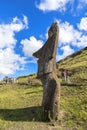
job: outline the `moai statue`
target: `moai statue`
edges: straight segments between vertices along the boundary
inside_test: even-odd
[[[37,59],[38,57],[38,71],[37,76],[41,81],[43,85],[43,99],[42,103],[44,111],[44,120],[58,120],[59,114],[60,98],[60,84],[58,80],[56,68],[56,52],[58,41],[59,29],[57,25],[57,23],[53,23],[48,32],[48,39],[41,49],[40,49],[32,55],[35,56]]]

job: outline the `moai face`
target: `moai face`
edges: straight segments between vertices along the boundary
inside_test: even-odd
[[[54,68],[54,62],[57,62],[55,61],[56,57],[56,47],[58,43],[58,42],[59,41],[55,42],[57,38],[58,41],[58,30],[57,23],[53,23],[48,32],[48,37],[49,35],[48,39],[41,49],[34,53],[33,56],[37,57],[38,59],[38,70],[37,77],[41,77],[41,76],[52,72],[54,70],[53,66]]]

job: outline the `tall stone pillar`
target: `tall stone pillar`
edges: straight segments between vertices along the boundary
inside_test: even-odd
[[[50,28],[48,32],[48,36],[49,36],[47,41],[45,41],[47,42],[43,45],[44,46],[32,55],[36,57],[37,59],[38,57],[38,71],[37,76],[40,80],[41,79],[43,86],[43,99],[42,103],[44,110],[44,118],[46,121],[49,120],[53,119],[54,120],[58,120],[59,111],[60,101],[60,84],[58,80],[56,66],[56,53],[58,41],[59,31],[59,27],[58,29],[57,23],[53,23]]]

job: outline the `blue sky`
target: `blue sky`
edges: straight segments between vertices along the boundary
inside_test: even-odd
[[[51,24],[56,21],[58,23],[59,29],[59,38],[58,42],[57,55],[56,57],[57,61],[58,61],[75,52],[76,51],[81,49],[87,46],[87,0],[35,0],[0,0],[0,79],[4,77],[3,76],[7,75],[11,77],[17,77],[23,75],[25,75],[38,72],[37,71],[37,59],[35,59],[32,55],[33,53],[43,46],[43,45],[46,41],[48,36],[47,32]]]

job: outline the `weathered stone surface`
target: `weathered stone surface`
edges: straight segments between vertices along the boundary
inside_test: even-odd
[[[58,118],[59,111],[60,91],[60,85],[57,77],[56,64],[56,52],[58,41],[59,29],[57,25],[57,23],[53,23],[48,32],[48,36],[49,36],[47,41],[45,41],[47,42],[43,45],[44,46],[32,55],[38,58],[38,70],[37,77],[41,79],[43,86],[43,99],[42,104],[44,108],[44,114],[45,120],[51,119],[55,119],[56,121]]]

